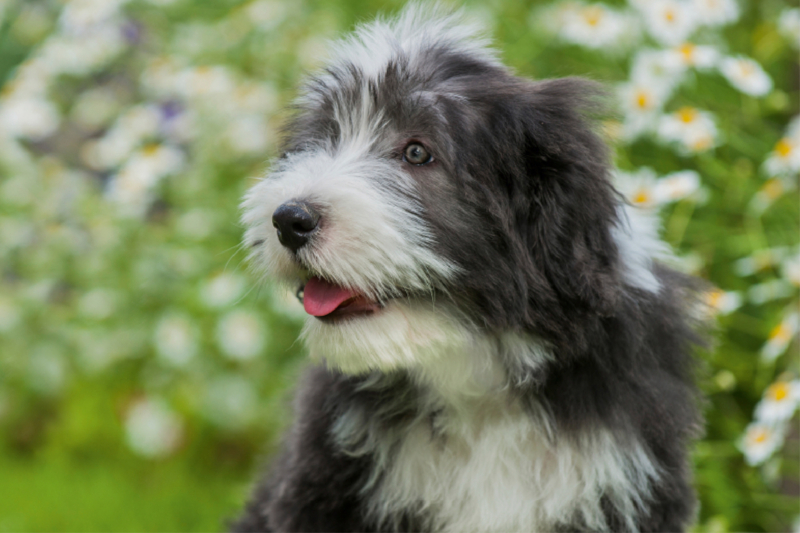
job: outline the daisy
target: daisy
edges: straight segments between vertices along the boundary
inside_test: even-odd
[[[774,247],[776,248],[758,250],[751,255],[737,260],[733,264],[734,270],[738,276],[744,277],[752,275],[778,264],[782,260],[787,256],[787,249],[782,247]]]
[[[791,418],[800,403],[800,380],[787,381],[779,380],[769,386],[755,410],[755,417],[758,421],[770,424],[776,424],[784,422]]]
[[[797,253],[788,257],[781,262],[781,275],[787,280],[796,288],[800,288],[800,253]]]
[[[784,441],[784,431],[780,428],[776,428],[770,425],[759,422],[753,422],[745,429],[745,434],[738,444],[744,454],[746,460],[749,465],[754,466],[762,463],[768,459],[775,451],[781,447]]]
[[[660,203],[666,203],[681,200],[689,197],[700,190],[700,177],[697,172],[690,170],[684,170],[667,175],[657,181],[654,188],[654,198]]]
[[[180,367],[184,366],[195,357],[198,351],[197,330],[188,317],[183,315],[170,314],[161,318],[155,329],[153,340],[156,352],[160,359],[171,366]]]
[[[645,49],[636,53],[631,64],[631,79],[643,85],[660,86],[665,99],[671,94],[671,90],[681,82],[686,69],[680,58],[668,50],[659,50]]]
[[[676,45],[687,40],[696,28],[699,21],[691,5],[686,0],[652,0],[648,2],[642,2],[640,5],[647,29],[651,36],[660,43],[666,45]]]
[[[765,182],[763,186],[756,193],[750,201],[748,208],[756,214],[761,214],[776,200],[788,191],[794,188],[792,183],[776,178],[771,178]]]
[[[634,80],[621,86],[618,93],[625,118],[622,127],[622,134],[625,139],[633,139],[652,129],[658,115],[669,95],[670,87],[649,81]]]
[[[767,361],[772,361],[785,352],[793,338],[797,335],[798,329],[800,325],[800,318],[795,311],[786,315],[782,321],[771,331],[765,344],[762,348],[761,353],[762,358]]]
[[[794,118],[790,123],[784,136],[776,144],[764,162],[762,168],[767,175],[771,177],[785,176],[789,177],[800,173],[800,116]]]
[[[632,172],[626,172],[617,170],[615,174],[615,186],[633,206],[646,208],[655,206],[659,203],[656,197],[655,188],[657,177],[655,172],[648,167],[642,167]]]
[[[253,359],[260,354],[263,347],[266,343],[265,329],[258,317],[250,312],[238,310],[229,313],[220,319],[216,330],[217,343],[224,354],[232,359],[241,361]]]
[[[748,288],[748,300],[757,305],[761,305],[767,302],[792,296],[796,290],[789,281],[782,279],[773,279],[765,282],[753,285]]]
[[[716,66],[720,56],[720,52],[715,47],[707,45],[697,45],[690,42],[686,42],[665,52],[671,57],[671,60],[676,62],[685,67],[691,67],[699,69],[708,69]]]
[[[763,69],[760,64],[753,60],[744,56],[739,56],[735,57],[726,57],[722,59],[719,65],[719,69],[722,75],[739,91],[754,97],[761,97],[766,95],[772,90],[773,84],[772,80],[769,76]]]
[[[127,411],[124,423],[127,443],[132,450],[139,455],[150,458],[154,458],[166,456],[176,450],[183,438],[183,423],[180,417],[162,401],[157,399],[143,399],[135,402]]]
[[[742,304],[742,298],[740,292],[730,291],[724,291],[720,289],[715,289],[706,293],[706,302],[711,310],[720,315],[727,315],[739,308]]]
[[[717,144],[717,129],[712,115],[708,112],[689,107],[683,107],[676,112],[662,117],[658,129],[658,136],[666,142],[676,143],[681,151],[688,153],[697,153],[709,150]]]
[[[606,50],[619,45],[631,35],[628,17],[601,4],[579,5],[563,13],[562,23],[559,34],[565,41],[595,49],[601,49]]]
[[[691,7],[697,18],[700,25],[713,26],[720,26],[729,24],[736,21],[739,17],[740,13],[739,7],[736,0],[691,0]]]
[[[244,291],[245,283],[243,279],[237,275],[226,273],[221,273],[205,283],[201,290],[201,298],[205,305],[211,308],[220,308],[230,305],[240,297]]]

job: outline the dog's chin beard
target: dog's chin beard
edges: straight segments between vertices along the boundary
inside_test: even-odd
[[[376,304],[367,300],[361,301],[357,298],[336,312],[341,315],[331,317],[309,317],[301,335],[308,347],[312,358],[323,361],[329,367],[347,374],[365,374],[374,371],[388,372],[400,369],[417,367],[436,360],[458,348],[469,345],[472,332],[457,320],[453,314],[429,301],[413,298],[397,298]]]

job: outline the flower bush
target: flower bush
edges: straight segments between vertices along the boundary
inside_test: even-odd
[[[276,133],[301,77],[325,58],[327,41],[382,11],[395,11],[402,3],[361,0],[0,0],[0,470],[0,530],[219,530],[242,502],[260,456],[269,454],[290,417],[286,396],[306,360],[296,339],[303,313],[293,296],[280,293],[248,273],[240,245],[238,201],[255,176],[262,176],[275,152]],[[615,111],[601,126],[615,149],[618,189],[633,204],[660,215],[663,239],[676,251],[673,266],[711,281],[706,301],[717,317],[717,343],[700,357],[699,379],[706,396],[707,430],[694,452],[697,487],[701,500],[697,531],[783,531],[798,527],[800,450],[796,411],[800,400],[798,347],[800,273],[798,178],[800,171],[800,105],[797,78],[800,43],[800,8],[777,0],[663,0],[527,2],[469,2],[466,14],[483,22],[508,65],[534,79],[581,74],[606,83]]]

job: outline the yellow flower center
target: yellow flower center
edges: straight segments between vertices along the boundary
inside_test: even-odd
[[[597,6],[592,6],[585,8],[583,12],[584,18],[587,24],[594,27],[599,24],[604,15],[602,7]]]
[[[649,192],[645,189],[640,189],[634,194],[633,199],[633,204],[645,204],[650,202],[650,196]]]
[[[147,156],[151,156],[155,154],[158,150],[159,148],[159,144],[155,143],[149,143],[142,148],[142,153]]]
[[[771,340],[784,342],[790,340],[792,335],[791,328],[785,323],[783,322],[777,326],[770,332],[769,339]]]
[[[758,428],[754,430],[753,429],[751,437],[753,442],[757,444],[761,444],[765,442],[768,438],[769,434],[767,430],[763,428]]]
[[[740,72],[742,77],[750,77],[755,73],[755,69],[752,64],[740,60],[739,65]]]
[[[781,138],[775,146],[774,151],[782,158],[786,158],[792,153],[793,149],[791,142],[788,138]]]
[[[786,399],[789,395],[789,386],[784,382],[778,382],[773,384],[767,389],[766,396],[770,398],[775,401],[781,401]]]
[[[708,305],[714,308],[718,308],[724,293],[721,290],[717,289],[709,292],[707,296],[707,301]]]
[[[685,62],[692,63],[695,50],[696,46],[691,43],[685,43],[679,47],[679,52],[682,56]]]
[[[698,114],[696,109],[687,106],[682,108],[676,112],[677,117],[683,122],[688,124],[694,122]]]
[[[675,11],[672,9],[668,9],[664,11],[664,17],[666,21],[672,23],[675,19]]]
[[[644,91],[638,91],[636,95],[636,105],[642,109],[646,108],[650,106],[650,99],[648,93]]]

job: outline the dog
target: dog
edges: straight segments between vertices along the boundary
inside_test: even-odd
[[[699,288],[694,280],[664,267],[659,260],[666,252],[653,218],[625,204],[612,185],[608,148],[593,127],[604,99],[596,83],[574,78],[534,81],[514,76],[483,36],[458,13],[412,3],[396,17],[364,25],[332,48],[332,61],[303,85],[270,174],[251,188],[243,201],[243,220],[254,267],[297,292],[309,316],[301,334],[316,364],[306,371],[295,397],[295,420],[282,449],[232,528],[239,531],[685,531],[697,508],[686,449],[701,427],[692,353],[702,338],[694,319]]]

